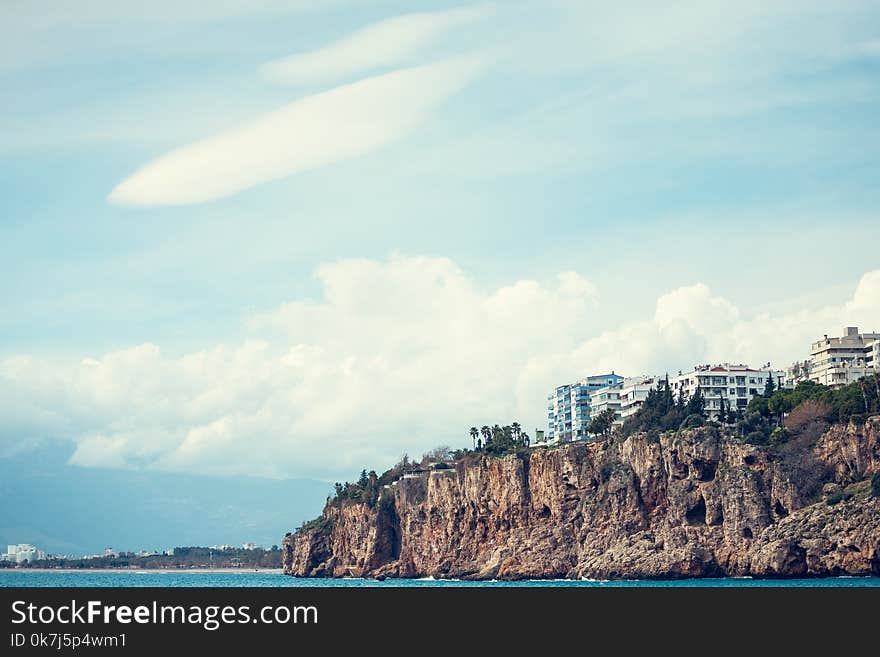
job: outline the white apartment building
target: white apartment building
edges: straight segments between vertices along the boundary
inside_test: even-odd
[[[544,444],[553,444],[586,438],[592,413],[590,394],[599,389],[614,385],[622,381],[623,377],[612,372],[608,374],[589,376],[574,383],[558,387],[547,396],[548,422],[548,430],[545,436]]]
[[[613,410],[619,415],[614,425],[621,425],[626,418],[636,413],[647,397],[650,390],[657,386],[658,377],[648,376],[626,377],[615,384],[597,390],[591,393],[591,412],[594,416],[607,409]]]
[[[829,337],[825,335],[822,339],[812,343],[807,375],[801,374],[800,380],[808,380],[835,388],[843,386],[880,371],[880,333],[859,333],[858,327],[845,327],[843,337]],[[788,369],[791,373],[795,366]]]
[[[869,366],[873,367],[875,374],[880,374],[880,340],[874,340],[867,350],[866,360]]]
[[[8,544],[5,561],[20,563],[27,561],[41,560],[46,558],[46,553],[30,544]]]
[[[724,363],[720,365],[698,365],[692,371],[674,376],[670,376],[669,381],[673,393],[676,397],[683,391],[686,397],[693,396],[698,387],[705,400],[706,415],[711,418],[717,418],[723,402],[726,411],[744,409],[752,398],[763,393],[769,377],[772,376],[777,387],[785,383],[785,373],[780,370],[773,370],[768,366],[753,370],[748,365]]]
[[[795,388],[797,384],[803,381],[809,380],[811,369],[811,363],[808,358],[803,361],[796,361],[786,368],[785,383],[785,387]]]
[[[656,388],[660,377],[654,376],[640,376],[626,379],[621,386],[619,398],[620,404],[620,414],[619,423],[622,424],[625,419],[634,414],[639,410],[651,389]]]
[[[620,403],[619,399],[622,382],[619,382],[612,385],[601,388],[590,393],[590,400],[591,416],[593,417],[609,409],[612,410],[619,415],[620,407]]]

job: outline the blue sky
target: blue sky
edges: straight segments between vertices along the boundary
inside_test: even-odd
[[[527,427],[543,425],[543,392],[557,383],[605,368],[632,374],[679,369],[712,359],[780,363],[805,356],[810,339],[852,323],[880,329],[879,221],[880,9],[873,2],[609,3],[515,1],[480,4],[401,2],[273,2],[158,0],[148,6],[97,0],[77,4],[11,1],[0,8],[0,264],[0,453],[12,454],[60,441],[72,450],[70,466],[240,476],[338,478],[441,443],[463,444],[469,425],[519,420]]]

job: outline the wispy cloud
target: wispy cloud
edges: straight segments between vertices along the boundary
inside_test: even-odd
[[[365,154],[407,136],[423,122],[434,108],[472,81],[482,68],[483,58],[470,54],[423,66],[402,69],[356,82],[298,100],[240,127],[178,149],[149,163],[119,184],[107,198],[112,203],[136,206],[150,206],[195,204],[229,196],[247,188],[331,163]]]
[[[453,29],[486,17],[492,11],[487,5],[434,12],[414,13],[392,17],[369,25],[339,40],[314,50],[267,62],[261,69],[263,76],[274,81],[289,83],[299,83],[337,79],[343,76],[399,64]]]

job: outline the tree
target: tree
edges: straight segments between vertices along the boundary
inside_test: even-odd
[[[617,418],[617,413],[612,409],[606,409],[592,418],[587,430],[591,433],[596,435],[600,435],[606,438],[609,437],[614,424]]]
[[[358,480],[358,484],[362,489],[366,489],[369,482],[366,469],[362,469]]]
[[[768,409],[771,414],[778,417],[778,425],[782,424],[785,413],[791,410],[793,406],[789,397],[785,395],[783,391],[781,390],[775,393],[768,399],[767,406]]]
[[[769,399],[773,394],[776,389],[774,378],[772,372],[768,372],[768,376],[763,394],[764,397]]]
[[[432,463],[443,462],[447,461],[450,457],[452,450],[448,445],[440,445],[424,453],[420,462],[421,467]]]
[[[685,416],[695,415],[704,416],[705,406],[705,399],[702,394],[701,388],[697,386],[693,395],[691,395],[687,402],[685,409]]]
[[[530,446],[530,439],[529,435],[525,432],[521,432],[521,440],[523,445],[527,447]]]
[[[683,412],[686,407],[687,399],[684,387],[683,385],[679,390],[678,399],[677,397],[676,406],[679,410]]]
[[[662,410],[664,415],[667,413],[674,407],[675,403],[674,397],[670,386],[668,373],[667,372],[663,384],[663,393]]]
[[[727,413],[725,409],[725,398],[722,394],[719,399],[720,408],[718,414],[717,421],[722,424],[726,424],[728,419],[727,417]]]
[[[512,433],[514,438],[517,439],[519,438],[522,432],[521,430],[521,426],[518,422],[514,421],[511,425]]]
[[[472,426],[469,431],[475,450],[476,448],[476,442],[480,432],[477,428]]]
[[[482,446],[488,447],[490,443],[492,435],[492,429],[487,425],[483,425],[480,431],[483,438]]]

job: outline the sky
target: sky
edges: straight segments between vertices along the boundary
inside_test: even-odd
[[[59,446],[71,468],[213,476],[334,481],[440,444],[467,445],[469,426],[519,421],[528,431],[545,426],[545,396],[554,385],[610,369],[628,375],[676,371],[704,362],[788,363],[808,355],[809,341],[849,324],[880,331],[880,186],[880,6],[875,2],[582,2],[518,0],[490,3],[238,0],[153,2],[8,0],[0,6],[0,452],[4,459]]]

